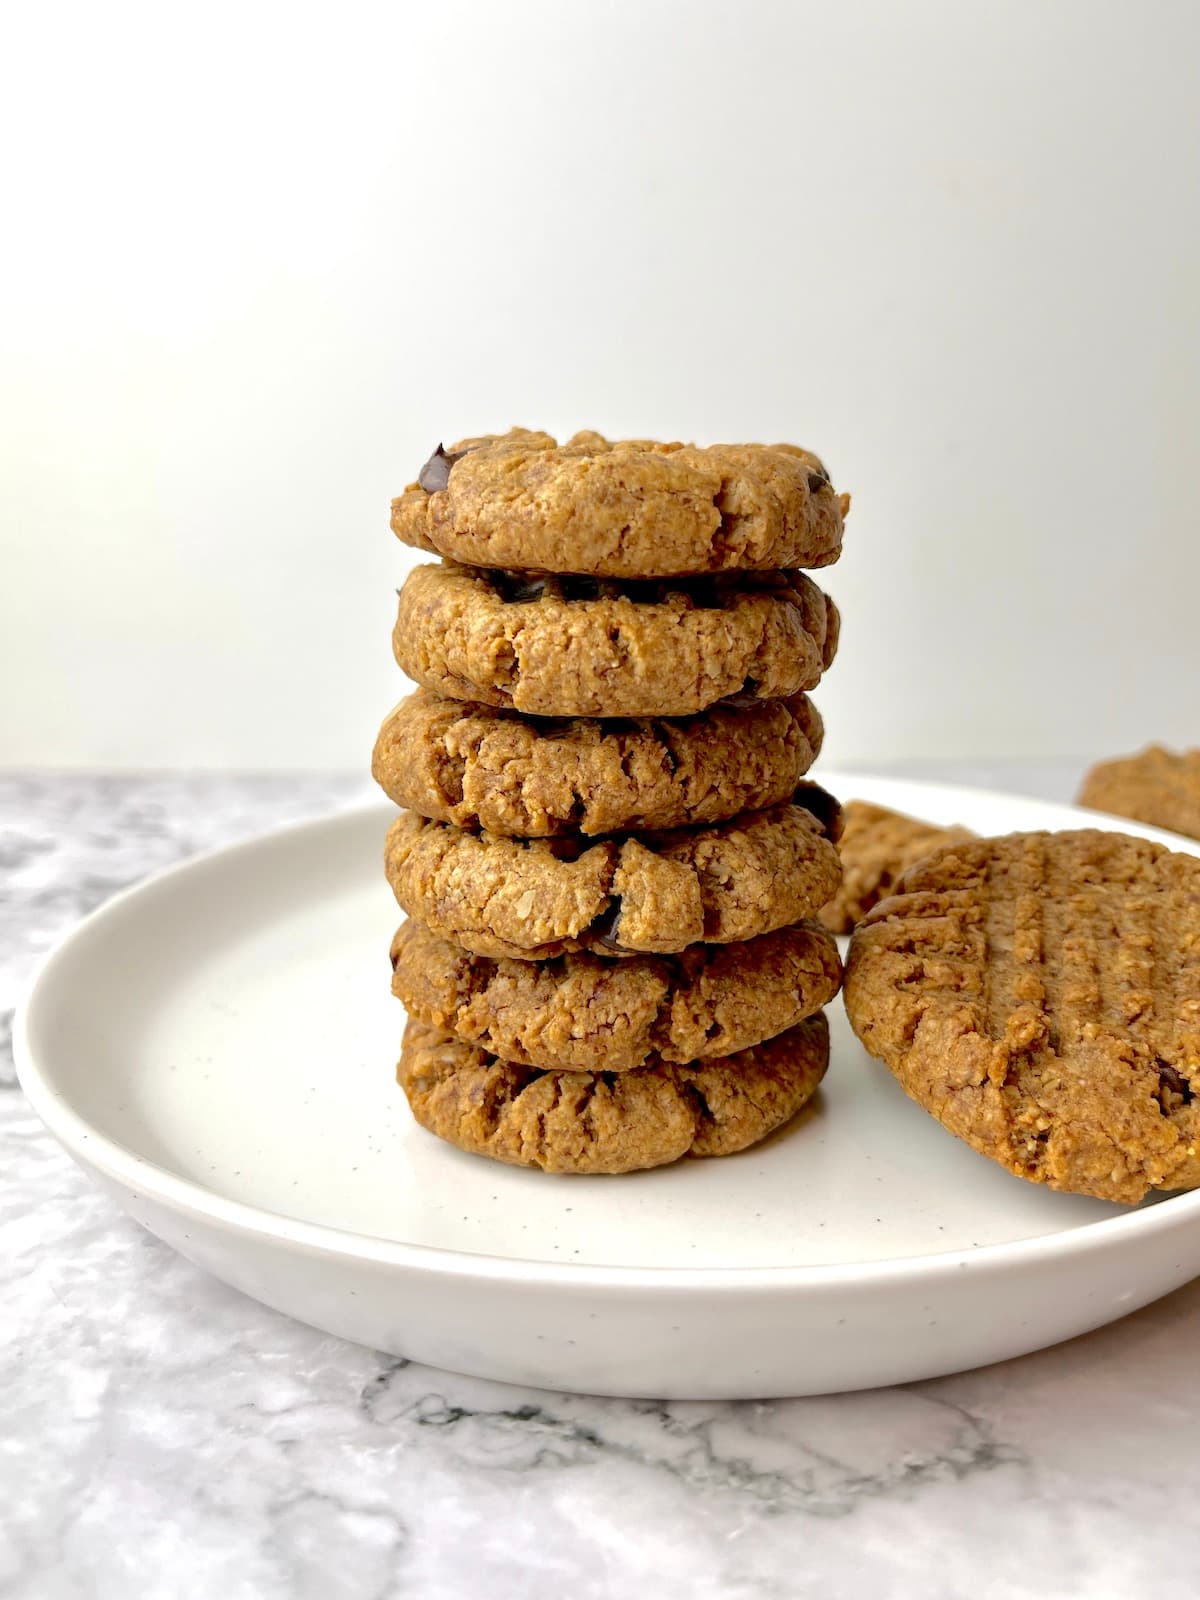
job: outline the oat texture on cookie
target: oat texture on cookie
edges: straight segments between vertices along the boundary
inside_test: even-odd
[[[794,445],[688,445],[577,434],[561,446],[548,434],[517,429],[438,446],[392,507],[392,529],[402,541],[440,559],[412,570],[399,596],[392,653],[418,687],[384,719],[372,756],[372,774],[400,810],[386,837],[385,873],[406,919],[391,944],[392,989],[410,1013],[397,1076],[419,1126],[472,1154],[553,1173],[625,1174],[692,1156],[728,1155],[762,1141],[810,1100],[829,1062],[825,1007],[841,987],[841,957],[820,917],[841,884],[839,806],[808,774],[822,747],[823,723],[809,696],[836,656],[841,622],[835,603],[806,572],[837,561],[848,504],[815,454]]]

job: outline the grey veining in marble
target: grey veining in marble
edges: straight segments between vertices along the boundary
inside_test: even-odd
[[[209,1278],[130,1222],[64,1158],[13,1089],[0,1094],[0,1600],[374,1600],[565,1593],[582,1600],[640,1592],[712,1600],[766,1600],[794,1596],[986,1600],[1022,1596],[1182,1600],[1195,1594],[1200,1502],[1200,1394],[1195,1379],[1200,1283],[1090,1337],[1002,1366],[898,1390],[765,1404],[619,1402],[522,1391],[403,1363],[325,1337],[262,1308]],[[355,779],[0,778],[0,1005],[8,1008],[33,961],[78,915],[144,873],[223,839],[365,795]]]

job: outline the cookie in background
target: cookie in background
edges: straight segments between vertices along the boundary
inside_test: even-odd
[[[1176,752],[1154,744],[1136,754],[1100,762],[1086,773],[1077,798],[1080,805],[1200,839],[1200,748]]]
[[[842,806],[842,831],[838,843],[843,875],[839,889],[818,915],[822,923],[833,934],[847,934],[880,900],[888,895],[904,871],[938,848],[973,836],[967,828],[933,824],[866,801],[851,799]]]

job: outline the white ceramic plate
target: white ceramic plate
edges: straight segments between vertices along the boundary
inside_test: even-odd
[[[22,1086],[62,1145],[144,1226],[241,1291],[329,1332],[438,1366],[539,1387],[665,1398],[799,1395],[907,1381],[1013,1356],[1106,1323],[1200,1273],[1200,1192],[1130,1209],[1044,1191],[1010,1176],[940,1129],[860,1049],[835,1005],[833,1065],[815,1105],[789,1129],[744,1155],[616,1178],[554,1178],[463,1155],[415,1127],[392,1076],[403,1014],[388,992],[387,948],[397,915],[379,865],[389,808],[380,806],[287,829],[183,865],[115,899],[80,926],[41,966],[15,1030]],[[1066,807],[966,789],[825,774],[830,788],[987,833],[1043,827],[1118,826],[1200,852],[1200,846]]]

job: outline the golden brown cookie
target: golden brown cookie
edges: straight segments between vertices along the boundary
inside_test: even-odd
[[[834,603],[801,572],[770,572],[639,583],[515,574],[447,564],[414,568],[401,591],[393,640],[394,657],[409,677],[444,696],[551,717],[678,717],[691,715],[731,696],[750,701],[783,698],[814,687],[836,653],[839,620]]]
[[[1133,1204],[1149,1190],[1200,1187],[1200,1111],[1192,1087],[1200,1071],[1200,859],[1119,834],[1084,829],[1079,832],[1018,834],[951,845],[922,861],[902,878],[896,895],[877,904],[852,936],[845,986],[847,1014],[866,1049],[889,1066],[908,1094],[958,1136],[1017,1175],[1055,1188]]]
[[[544,962],[477,957],[412,920],[399,929],[392,944],[393,990],[412,1016],[501,1058],[545,1070],[622,1072],[642,1067],[654,1056],[675,1064],[737,1052],[787,1030],[828,1003],[841,987],[841,964],[834,939],[814,923],[800,924],[733,945],[696,945],[672,957],[636,956],[619,959],[582,951]]]
[[[1097,764],[1087,773],[1079,794],[1078,804],[1200,839],[1200,749],[1174,752],[1160,746],[1149,746],[1138,754]]]
[[[603,722],[591,719],[533,722],[514,712],[440,697],[420,689],[397,706],[383,724],[373,753],[372,772],[390,799],[429,818],[521,837],[673,827],[724,820],[746,810],[764,809],[789,797],[818,753],[824,731],[818,712],[805,695],[743,707],[717,706],[688,719]]]
[[[670,576],[735,569],[822,567],[838,559],[849,496],[835,494],[820,459],[796,446],[659,444],[651,441],[609,441],[594,433],[579,433],[559,447],[549,435],[516,428],[507,434],[464,440],[445,451],[440,445],[417,479],[392,505],[392,529],[406,543],[466,564],[626,578]]]
[[[843,826],[838,845],[843,870],[842,883],[836,895],[819,913],[820,921],[835,934],[847,934],[873,905],[890,893],[895,882],[906,869],[940,846],[972,837],[970,830],[960,827],[940,827],[862,800],[849,800],[842,807]]]
[[[670,954],[700,942],[739,942],[810,917],[835,891],[841,874],[836,849],[815,814],[797,804],[787,804],[706,827],[588,842],[574,839],[520,840],[492,834],[473,834],[405,811],[388,830],[384,870],[404,912],[479,955],[538,960],[582,949]]]
[[[418,1124],[461,1149],[505,1162],[557,1173],[616,1174],[663,1165],[685,1156],[728,1155],[754,1144],[788,1121],[812,1097],[828,1066],[828,1028],[820,1013],[773,1040],[731,1056],[687,1066],[662,1063],[622,1073],[546,1072],[509,1063],[414,1020],[406,1028],[397,1075]]]

